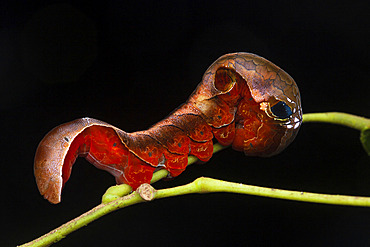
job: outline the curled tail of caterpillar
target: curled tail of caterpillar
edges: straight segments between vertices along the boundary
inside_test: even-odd
[[[105,170],[115,176],[117,183],[125,183],[136,189],[141,183],[149,183],[155,169],[167,169],[172,177],[176,177],[184,171],[187,165],[188,155],[193,155],[202,161],[207,161],[211,158],[213,149],[213,140],[217,140],[222,145],[231,145],[235,150],[242,151],[249,156],[269,156],[279,153],[294,140],[302,121],[302,111],[299,90],[294,80],[284,71],[266,59],[250,53],[232,53],[220,57],[206,71],[201,82],[186,102],[164,119],[147,130],[130,133],[125,132],[105,122],[90,118],[82,118],[56,127],[45,136],[37,148],[34,164],[34,172],[40,193],[52,203],[59,203],[61,199],[61,192],[64,185],[70,177],[72,166],[78,156],[84,157],[97,168]]]

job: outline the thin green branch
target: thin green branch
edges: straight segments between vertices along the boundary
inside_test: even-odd
[[[218,192],[235,193],[252,195],[298,201],[353,206],[370,206],[370,197],[362,197],[338,195],[332,195],[304,192],[284,190],[247,185],[219,180],[210,178],[201,177],[186,185],[155,191],[154,189],[150,190],[141,188],[151,186],[147,184],[141,185],[136,192],[106,204],[101,204],[91,210],[34,241],[21,246],[47,246],[60,240],[69,234],[109,213],[124,207],[151,200],[196,193],[209,193]],[[137,191],[145,191],[143,193]],[[152,191],[148,196],[148,192]]]
[[[364,197],[337,195],[332,195],[267,188],[262,187],[229,182],[204,177],[198,179],[186,185],[155,191],[149,184],[141,185],[137,191],[127,195],[131,191],[131,187],[126,185],[111,186],[104,195],[102,199],[103,203],[69,222],[31,242],[27,243],[21,246],[48,246],[60,240],[72,232],[109,213],[121,208],[150,200],[176,196],[194,193],[204,193],[219,192],[236,193],[298,201],[329,204],[355,206],[370,206],[370,197]],[[314,113],[310,114],[304,114],[303,122],[324,122],[344,125],[364,132],[370,128],[370,120],[365,118],[343,113]],[[160,170],[153,175],[152,183],[168,176],[168,172],[164,170]],[[214,144],[214,153],[226,148],[218,144]],[[196,158],[191,156],[189,159],[189,164],[196,162]]]
[[[20,246],[30,246],[35,247],[48,246],[59,241],[74,231],[75,231],[109,213],[121,208],[136,204],[145,201],[136,193],[130,193],[132,194],[120,198],[107,204],[101,204],[97,206],[89,211],[74,219],[66,223],[52,231],[44,235],[39,238]]]
[[[337,124],[356,129],[360,131],[360,141],[366,153],[370,156],[370,119],[363,117],[357,116],[350,114],[338,112],[330,112],[326,113],[311,113],[303,115],[303,123],[312,122],[321,122],[326,123]]]
[[[362,130],[370,128],[370,119],[368,119],[364,117],[356,116],[351,114],[338,112],[329,112],[325,113],[312,113],[304,114],[303,117],[303,121],[304,123],[311,122],[319,122],[335,124],[341,125],[352,128],[362,131]]]
[[[334,195],[295,191],[294,191],[262,187],[224,181],[205,177],[201,177],[186,185],[155,191],[157,192],[153,199],[157,199],[195,193],[207,193],[220,192],[244,194],[289,200],[307,202],[353,206],[370,206],[370,197],[363,197],[339,195]]]

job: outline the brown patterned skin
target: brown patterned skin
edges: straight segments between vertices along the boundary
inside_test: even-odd
[[[264,58],[248,53],[233,53],[224,55],[214,62],[206,71],[201,82],[186,102],[167,117],[147,130],[130,133],[125,132],[107,123],[89,118],[83,118],[58,126],[47,134],[41,142],[36,152],[34,168],[36,180],[41,194],[52,203],[60,203],[62,187],[69,178],[73,164],[78,156],[84,157],[98,168],[106,170],[116,177],[117,183],[127,183],[135,189],[141,184],[150,182],[153,172],[157,169],[167,169],[174,178],[186,169],[188,155],[193,155],[204,161],[208,161],[212,155],[214,138],[222,145],[231,145],[235,150],[244,151],[245,155],[260,156],[270,156],[280,152],[294,140],[302,121],[302,114],[299,90],[293,79],[284,71]]]

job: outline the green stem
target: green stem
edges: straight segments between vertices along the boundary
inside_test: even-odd
[[[312,113],[304,114],[303,117],[303,121],[304,123],[311,122],[320,122],[336,124],[345,126],[356,129],[361,131],[365,129],[370,128],[370,119],[345,113],[337,112],[328,112],[326,113]]]
[[[131,194],[120,198],[107,204],[101,204],[97,206],[89,211],[57,228],[50,232],[30,242],[20,246],[30,246],[35,247],[44,246],[48,246],[59,241],[65,237],[69,234],[96,220],[105,215],[118,209],[139,203],[144,202],[140,195],[136,193]]]
[[[284,190],[247,185],[229,182],[208,178],[199,178],[189,184],[177,187],[159,190],[152,193],[153,199],[157,199],[193,193],[200,193],[223,192],[244,194],[291,200],[306,202],[353,206],[370,206],[370,197],[364,197],[337,195],[331,195],[305,192]],[[109,188],[103,197],[103,203],[67,223],[37,239],[21,246],[48,246],[60,240],[72,232],[109,213],[121,208],[146,201],[143,195],[140,196],[138,192],[131,193],[130,195],[124,196],[131,191],[131,187],[127,185],[118,185]],[[303,118],[303,122],[324,122],[338,124],[350,127],[364,132],[365,130],[370,128],[370,120],[368,119],[344,113],[333,113],[320,113],[304,114]],[[153,175],[152,183],[168,176],[167,170],[160,170]],[[214,144],[214,153],[226,148],[218,144]],[[189,165],[197,161],[197,157],[189,156]]]
[[[157,199],[188,194],[197,193],[205,193],[222,192],[243,194],[259,196],[282,199],[306,202],[353,206],[370,206],[370,197],[361,197],[353,196],[335,195],[323,194],[306,192],[294,191],[270,188],[248,185],[224,181],[205,177],[201,177],[186,185],[166,189],[158,190],[154,198]]]
[[[155,191],[153,199],[158,199],[194,193],[204,193],[221,192],[245,194],[290,200],[319,203],[352,206],[370,206],[370,197],[364,197],[337,195],[332,195],[304,192],[284,190],[247,185],[219,180],[210,178],[201,177],[186,185]],[[21,246],[48,246],[60,240],[72,232],[96,220],[105,215],[121,208],[146,201],[141,197],[137,191],[131,194],[106,204],[101,204],[91,210],[45,235],[31,242],[27,243]]]

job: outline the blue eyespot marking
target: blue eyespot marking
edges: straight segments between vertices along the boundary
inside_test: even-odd
[[[291,109],[287,104],[282,101],[279,101],[278,103],[271,107],[271,112],[277,117],[281,119],[285,119],[290,117],[293,114]]]

